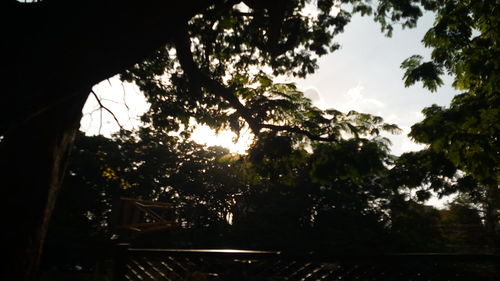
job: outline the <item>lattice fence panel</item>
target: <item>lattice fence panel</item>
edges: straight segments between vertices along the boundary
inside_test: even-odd
[[[299,260],[277,257],[253,258],[236,258],[229,256],[220,257],[196,255],[167,256],[151,255],[129,255],[124,260],[123,276],[124,280],[135,281],[150,281],[155,280],[178,281],[210,281],[279,281],[283,280],[300,281],[328,280],[337,281],[402,281],[406,280],[419,281],[500,281],[500,274],[496,262],[449,262],[441,260],[437,262],[430,261],[398,260],[364,260],[357,262],[353,260],[346,262],[328,262]]]

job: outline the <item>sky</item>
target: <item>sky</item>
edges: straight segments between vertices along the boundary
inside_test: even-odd
[[[340,50],[320,59],[318,71],[306,79],[297,81],[297,85],[312,99],[321,107],[332,107],[344,112],[355,110],[380,116],[387,122],[396,124],[405,132],[399,136],[391,137],[393,143],[392,150],[393,154],[399,155],[403,152],[417,150],[423,147],[411,141],[406,135],[413,124],[423,119],[422,109],[433,104],[446,106],[457,93],[451,86],[451,80],[449,76],[444,79],[445,85],[432,93],[419,84],[405,89],[402,78],[404,73],[400,66],[405,59],[418,53],[426,58],[430,57],[430,50],[424,47],[421,41],[426,31],[432,26],[433,18],[431,14],[427,14],[418,23],[419,27],[415,29],[404,29],[396,28],[391,39],[382,34],[378,25],[373,23],[373,19],[366,17],[355,17],[342,34],[337,37],[338,42],[343,46]]]
[[[429,14],[419,20],[418,28],[402,30],[396,26],[391,39],[381,33],[379,26],[371,18],[355,16],[342,34],[336,37],[336,41],[342,46],[340,50],[319,59],[319,68],[315,74],[309,76],[305,79],[289,79],[321,108],[333,108],[345,112],[352,110],[373,114],[383,117],[386,122],[397,124],[403,131],[402,135],[391,136],[393,154],[398,155],[404,152],[421,149],[423,147],[413,142],[406,136],[412,124],[422,120],[421,109],[434,104],[446,106],[457,92],[450,87],[451,82],[449,78],[445,79],[445,85],[432,94],[418,84],[406,89],[402,80],[403,70],[399,68],[403,60],[415,54],[429,57],[431,51],[422,45],[421,40],[426,30],[432,25],[433,17]],[[116,77],[102,82],[94,87],[94,91],[99,95],[102,103],[114,113],[123,127],[130,129],[138,125],[138,117],[147,110],[148,106],[138,88],[131,84],[123,84]],[[108,136],[119,127],[107,110],[98,110],[99,106],[92,94],[84,109],[84,115],[80,128],[88,134],[101,133]],[[217,137],[208,127],[203,127],[194,132],[193,139],[201,143],[226,146],[234,153],[243,153],[250,140],[247,136],[242,138],[239,143],[233,144],[234,133],[224,131]]]

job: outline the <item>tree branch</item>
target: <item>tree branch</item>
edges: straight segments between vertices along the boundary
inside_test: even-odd
[[[331,136],[322,136],[316,135],[306,130],[291,126],[280,125],[266,124],[260,124],[261,128],[269,129],[275,131],[284,131],[298,134],[303,135],[307,137],[311,140],[329,142],[333,142],[338,141],[338,138]]]
[[[275,131],[284,131],[303,135],[312,140],[331,142],[339,140],[335,137],[328,136],[326,137],[316,135],[306,130],[291,126],[276,125],[270,124],[264,124],[257,121],[250,110],[243,105],[236,95],[230,89],[201,71],[193,60],[193,55],[191,51],[191,43],[185,26],[184,28],[180,28],[174,39],[177,56],[183,70],[188,78],[190,86],[192,92],[201,97],[201,87],[206,88],[209,92],[226,100],[236,111],[239,116],[245,120],[254,134],[258,135],[263,128]]]
[[[114,119],[117,124],[122,130],[124,129],[122,125],[121,125],[119,121],[113,112],[105,106],[103,105],[100,99],[97,95],[92,89],[91,92],[94,97],[98,103],[101,109],[103,109],[107,111]],[[102,121],[102,114],[101,116],[101,123]],[[100,132],[101,127],[99,130],[99,134]]]
[[[213,94],[221,97],[230,103],[232,107],[236,109],[238,114],[248,123],[254,134],[258,135],[261,129],[258,123],[252,116],[250,110],[248,110],[230,90],[220,83],[214,80],[200,70],[193,59],[193,55],[191,51],[191,44],[190,39],[187,33],[186,27],[179,30],[175,37],[175,46],[178,58],[182,68],[188,77],[191,90],[195,95],[201,96],[201,87],[204,87]]]

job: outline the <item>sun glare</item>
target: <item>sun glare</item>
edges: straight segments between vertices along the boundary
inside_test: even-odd
[[[199,125],[194,131],[191,137],[195,142],[209,146],[221,146],[227,148],[231,153],[244,154],[253,140],[253,136],[250,132],[246,131],[242,131],[239,138],[237,138],[236,134],[230,131],[226,130],[221,131],[217,133],[216,131],[204,125]]]

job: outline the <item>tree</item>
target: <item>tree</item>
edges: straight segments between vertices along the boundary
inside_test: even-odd
[[[349,20],[349,13],[343,10],[331,14],[334,1],[317,1],[318,18],[308,18],[300,13],[307,0],[265,1],[251,0],[243,1],[250,9],[242,11],[239,1],[228,0],[212,1],[194,0],[171,3],[151,0],[137,2],[117,1],[87,1],[75,3],[66,1],[49,0],[26,3],[10,0],[1,3],[2,17],[1,30],[8,49],[2,53],[4,65],[0,77],[5,81],[4,100],[8,107],[0,114],[0,155],[9,165],[2,170],[2,178],[5,182],[2,195],[8,199],[2,207],[3,221],[11,227],[2,232],[2,243],[8,246],[5,253],[11,257],[5,265],[18,280],[31,280],[35,277],[47,225],[61,185],[67,159],[81,115],[81,109],[93,85],[127,69],[134,73],[134,64],[166,52],[165,45],[176,48],[176,61],[165,60],[162,68],[147,68],[152,79],[160,77],[164,69],[178,69],[179,73],[166,77],[187,85],[177,102],[199,111],[204,123],[211,120],[206,113],[215,113],[216,119],[225,118],[235,128],[243,126],[239,123],[244,120],[255,134],[268,130],[292,132],[314,139],[327,141],[337,139],[329,118],[320,114],[294,115],[296,123],[283,124],[282,119],[273,120],[272,115],[288,105],[292,95],[277,101],[273,98],[258,99],[264,92],[257,92],[251,103],[245,104],[238,98],[253,94],[251,88],[240,86],[262,75],[247,75],[252,66],[270,66],[275,74],[291,74],[303,76],[315,70],[315,58],[337,48],[332,39]],[[386,16],[392,14],[392,20],[406,19],[405,25],[413,27],[422,10],[413,1],[381,1],[374,17],[387,27]],[[350,3],[354,12],[369,13],[371,8],[360,0],[345,0],[340,3]],[[179,119],[184,116],[175,108],[158,108]],[[148,94],[149,99],[169,99],[175,96],[165,95]],[[426,9],[438,7],[431,1],[421,1]],[[240,76],[224,77],[224,71],[241,72]],[[322,121],[312,127],[308,119],[314,117]],[[151,86],[154,94],[155,82],[143,85]],[[15,216],[10,214],[11,210],[18,210]],[[38,138],[36,142],[30,141],[34,135]],[[17,19],[18,23],[9,22],[11,18]],[[265,78],[260,85],[266,87]],[[170,122],[168,117],[161,122]]]
[[[382,185],[387,163],[392,161],[385,142],[376,134],[364,138],[356,137],[329,144],[315,143],[310,152],[292,143],[292,135],[262,135],[252,147],[249,156],[229,155],[227,149],[209,148],[169,135],[159,128],[147,126],[135,132],[122,132],[111,139],[100,137],[89,137],[79,134],[68,171],[68,177],[56,210],[55,219],[49,234],[47,257],[58,266],[57,253],[66,256],[58,262],[85,264],[94,248],[95,255],[103,257],[106,244],[110,243],[109,237],[116,233],[109,213],[118,198],[122,196],[173,203],[176,207],[174,228],[160,233],[143,234],[131,241],[138,247],[150,246],[187,247],[228,247],[299,250],[365,251],[376,240],[380,250],[387,246],[386,211],[389,192]],[[68,248],[74,249],[73,253],[64,252]]]
[[[6,42],[11,42],[3,54],[5,65],[1,74],[4,83],[4,102],[10,106],[1,115],[0,134],[2,138],[0,152],[5,162],[10,163],[2,171],[2,177],[5,182],[2,195],[8,199],[2,207],[2,219],[9,228],[2,232],[2,243],[7,246],[6,253],[10,258],[8,262],[3,264],[18,280],[32,280],[36,275],[40,254],[48,223],[62,179],[67,159],[81,115],[81,109],[93,85],[130,67],[151,55],[166,43],[177,43],[183,66],[190,75],[190,83],[194,91],[189,94],[196,98],[198,80],[217,86],[198,71],[189,58],[189,50],[185,25],[198,14],[198,20],[210,17],[220,22],[218,31],[222,31],[226,21],[219,17],[233,10],[238,1],[204,1],[198,0],[169,3],[161,1],[142,1],[138,3],[118,1],[87,1],[76,4],[65,1],[49,0],[24,4],[12,0],[2,2],[2,33]],[[332,4],[322,3],[324,25],[306,25],[298,13],[305,1],[288,1],[279,6],[257,1],[247,1],[256,17],[250,26],[250,33],[246,33],[243,42],[251,49],[260,50],[256,58],[264,57],[267,64],[275,56],[276,68],[282,67],[284,73],[296,57],[301,57],[304,62],[300,64],[310,73],[314,68],[314,61],[308,59],[309,49],[315,48],[322,50],[329,47],[333,31],[328,27],[344,25],[347,16],[341,15],[336,22],[328,12]],[[224,96],[211,96],[214,101],[230,100],[242,116],[250,113],[229,94],[227,89],[218,92]],[[300,46],[306,46],[305,52],[282,55],[286,51]],[[300,35],[286,44],[282,42],[290,34]],[[7,21],[13,17],[20,23],[13,25]],[[278,60],[279,56],[289,58],[282,62]],[[32,136],[37,136],[37,142],[31,142]],[[12,210],[17,210],[16,215],[11,214]],[[294,28],[302,28],[298,33]],[[230,38],[222,38],[221,42]]]
[[[441,217],[442,231],[448,247],[452,248],[458,251],[467,252],[480,252],[485,250],[483,246],[487,245],[485,239],[486,237],[483,224],[481,222],[481,217],[476,209],[470,207],[456,200],[456,201],[448,206],[447,210],[441,210]]]
[[[45,268],[79,266],[90,269],[99,261],[110,259],[112,250],[118,241],[129,242],[134,241],[132,233],[117,229],[120,211],[117,207],[121,197],[167,202],[175,205],[175,228],[167,232],[138,236],[143,247],[156,242],[155,247],[188,247],[195,242],[201,247],[223,247],[223,245],[206,243],[225,241],[216,238],[228,231],[227,214],[232,211],[235,199],[247,187],[236,171],[237,166],[223,158],[228,156],[228,151],[219,147],[205,147],[190,141],[180,141],[177,137],[162,135],[150,135],[151,130],[144,128],[135,133],[123,132],[110,139],[100,136],[86,136],[82,133],[78,133],[69,163],[66,179],[53,215],[47,238],[43,261]],[[200,237],[194,241],[193,235]],[[156,239],[159,235],[163,239]]]
[[[257,175],[257,182],[237,200],[234,218],[234,230],[240,245],[271,249],[332,251],[336,252],[351,251],[381,250],[386,245],[387,231],[385,223],[387,219],[384,213],[387,207],[387,200],[390,193],[382,184],[384,175],[387,171],[385,165],[392,160],[383,141],[377,136],[363,138],[353,137],[331,143],[315,143],[307,150],[300,146],[294,146],[291,138],[284,136],[267,135],[251,147],[249,153],[250,167]],[[380,249],[371,245],[376,239],[379,243]]]
[[[117,153],[119,150],[113,141],[102,136],[86,137],[80,132],[76,137],[62,189],[53,214],[47,236],[47,240],[44,246],[44,254],[41,266],[46,268],[63,267],[67,269],[79,266],[86,270],[96,265],[96,261],[100,261],[109,256],[111,231],[109,231],[110,221],[111,198],[120,192],[116,189],[109,188],[108,179],[102,175],[106,167],[103,168],[102,151]]]
[[[471,190],[480,203],[485,214],[484,218],[489,229],[491,239],[494,241],[498,235],[496,230],[499,219],[497,210],[500,208],[499,183],[500,152],[498,150],[498,133],[500,133],[497,120],[500,116],[498,112],[498,95],[493,96],[487,101],[483,97],[470,93],[457,96],[454,100],[450,108],[431,107],[424,110],[426,117],[423,121],[413,126],[411,134],[416,140],[430,145],[431,149],[442,154],[458,169],[464,172],[469,176],[476,187]]]
[[[420,81],[431,90],[442,84],[441,77],[445,71],[454,77],[454,87],[465,92],[455,97],[448,108],[434,105],[424,110],[425,120],[414,125],[410,134],[416,141],[430,145],[431,149],[443,154],[458,168],[472,177],[485,188],[484,200],[486,219],[491,238],[496,244],[498,249],[498,233],[500,194],[499,196],[500,163],[499,138],[500,102],[498,90],[500,85],[498,57],[499,51],[498,42],[500,38],[498,31],[499,21],[499,10],[495,1],[445,1],[444,5],[435,8],[437,15],[435,25],[426,34],[423,40],[424,44],[433,49],[431,60],[424,63],[422,56],[414,56],[403,62],[402,67],[406,68],[405,83],[408,86]]]
[[[204,38],[192,38],[201,46],[206,46],[205,53],[221,63],[246,55],[248,62],[240,60],[243,65],[270,65],[279,73],[293,72],[298,75],[304,75],[313,71],[315,64],[311,51],[319,55],[325,54],[332,45],[332,36],[341,30],[349,18],[346,12],[333,17],[329,12],[334,4],[329,1],[319,1],[321,16],[313,21],[299,14],[306,1],[289,1],[266,3],[259,1],[244,1],[250,8],[249,12],[241,11],[234,6],[240,1],[187,1],[172,4],[159,1],[143,1],[136,3],[117,1],[86,1],[78,4],[54,0],[26,3],[11,0],[1,3],[3,13],[2,32],[6,41],[13,42],[4,53],[5,66],[1,76],[7,84],[4,97],[10,109],[2,111],[0,129],[2,139],[0,153],[9,166],[2,170],[2,176],[6,181],[3,196],[9,198],[2,212],[10,229],[2,233],[2,241],[9,246],[7,252],[12,263],[5,265],[21,279],[29,280],[34,278],[49,219],[60,187],[68,153],[72,144],[80,116],[81,109],[93,85],[126,69],[146,58],[166,44],[175,45],[185,80],[189,75],[191,105],[198,107],[195,100],[202,100],[215,107],[211,112],[223,112],[230,103],[257,134],[262,128],[251,110],[245,107],[229,89],[212,77],[212,65],[199,66],[200,61],[190,51],[190,36],[196,34],[197,28],[203,28]],[[200,97],[200,85],[211,90]],[[7,20],[15,17],[20,23],[12,26]],[[235,19],[245,19],[245,25],[235,25]],[[8,214],[12,209],[20,209],[16,216]],[[38,136],[36,144],[29,141],[32,135]],[[288,126],[287,130],[306,131]],[[206,44],[214,40],[216,45]],[[27,170],[31,177],[24,176]]]
[[[431,147],[420,151],[405,153],[398,158],[389,173],[387,185],[394,190],[393,207],[392,213],[412,211],[407,208],[411,207],[414,211],[418,203],[425,203],[434,196],[441,198],[452,195],[455,199],[445,210],[440,210],[442,234],[441,244],[446,243],[452,245],[446,250],[457,250],[461,248],[476,251],[481,250],[493,250],[491,231],[487,240],[480,221],[485,221],[489,229],[488,216],[489,205],[488,196],[488,187],[476,179],[474,175],[463,171],[450,159],[446,151],[437,151]],[[460,237],[474,235],[468,232],[469,226],[475,233],[475,244]],[[477,215],[478,221],[472,223],[473,212]],[[457,225],[463,220],[464,226]],[[474,250],[471,245],[477,245]],[[445,249],[444,244],[440,245]]]

